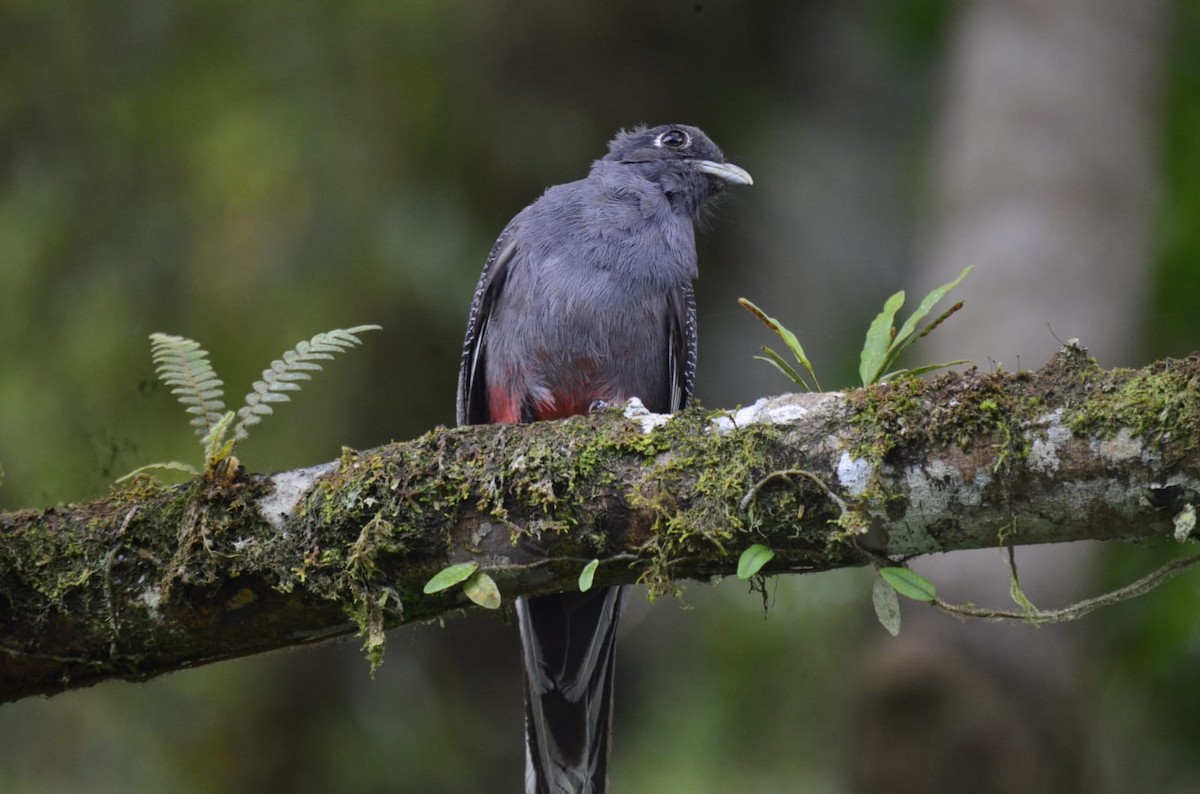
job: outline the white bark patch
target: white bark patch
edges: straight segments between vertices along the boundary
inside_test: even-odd
[[[844,401],[844,395],[832,393],[813,393],[809,394],[788,394],[771,398],[761,398],[751,405],[715,417],[712,421],[714,427],[718,432],[727,433],[737,428],[755,424],[775,424],[780,425],[795,424],[815,412],[828,410],[832,407],[830,403]]]
[[[158,587],[151,586],[141,592],[140,599],[147,608],[151,618],[156,621],[161,618],[159,607],[162,601],[162,594]]]
[[[1035,425],[1044,425],[1044,433],[1033,440],[1027,462],[1030,468],[1040,473],[1050,476],[1056,473],[1060,466],[1059,450],[1074,437],[1072,432],[1062,424],[1061,419],[1063,413],[1062,409],[1057,409],[1051,413],[1044,415],[1035,420]]]
[[[945,515],[952,501],[956,500],[958,488],[963,481],[954,482],[955,469],[943,461],[935,459],[924,465],[906,467],[903,473],[903,481],[910,495],[905,520],[911,523],[927,523],[932,517]]]
[[[854,497],[862,495],[867,489],[870,483],[874,468],[871,462],[862,458],[854,458],[847,452],[843,450],[836,465],[836,471],[839,481],[849,496]]]
[[[473,546],[477,547],[481,545],[484,540],[492,531],[495,527],[491,522],[483,521],[471,533],[471,542]]]
[[[971,506],[979,506],[983,504],[983,498],[984,490],[990,483],[992,479],[991,473],[987,470],[982,468],[976,470],[975,474],[971,482],[963,487],[960,492],[960,499],[964,505]]]
[[[1196,525],[1197,519],[1195,508],[1191,503],[1187,503],[1184,507],[1173,519],[1175,540],[1182,543],[1186,541],[1193,531]]]
[[[1105,463],[1120,464],[1143,457],[1144,446],[1140,437],[1135,437],[1128,428],[1121,428],[1112,438],[1099,440],[1094,439],[1089,443],[1092,449]]]
[[[927,463],[905,467],[900,476],[908,493],[908,500],[904,516],[898,521],[890,522],[888,528],[889,544],[894,548],[925,552],[938,550],[941,546],[926,528],[937,521],[952,516],[957,509],[984,505],[984,491],[992,479],[992,473],[985,469],[977,469],[970,479],[963,479],[961,469],[946,460],[935,459]]]
[[[310,490],[317,478],[336,470],[340,464],[336,460],[322,464],[302,469],[277,473],[270,478],[273,486],[272,492],[258,500],[259,508],[265,520],[275,529],[281,530],[297,504]]]

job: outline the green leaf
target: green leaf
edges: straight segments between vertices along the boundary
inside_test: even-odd
[[[812,366],[801,344],[796,336],[776,319],[768,315],[760,308],[752,302],[744,298],[739,298],[737,303],[756,317],[782,340],[796,359],[804,368],[812,379],[816,389],[820,391],[820,386]],[[794,369],[792,374],[787,375],[799,384],[807,386],[801,378],[794,376]],[[764,351],[778,359],[778,355],[764,347]]]
[[[463,584],[463,590],[470,600],[482,607],[489,609],[498,609],[501,604],[501,595],[493,579],[484,572],[476,572]]]
[[[903,340],[898,342],[889,353],[888,366],[896,360],[912,345],[918,340],[928,335],[951,316],[963,308],[964,303],[960,301],[952,306],[920,329]]]
[[[1007,551],[1007,559],[1010,575],[1010,597],[1022,610],[1028,619],[1033,617],[1040,611],[1026,596],[1020,584],[1015,558],[1015,550],[1010,546]]]
[[[144,465],[118,478],[115,482],[120,483],[130,479],[145,472],[157,469],[170,470],[183,472],[193,476],[198,476],[200,473],[196,468],[188,464],[178,461],[167,461]],[[0,470],[0,475],[2,475],[2,470]]]
[[[771,549],[761,544],[753,544],[742,552],[738,561],[737,578],[747,580],[759,572],[763,566],[776,555]]]
[[[449,566],[443,569],[433,576],[425,585],[422,591],[426,594],[431,594],[445,590],[468,579],[478,568],[478,562],[464,562]]]
[[[584,567],[579,577],[578,587],[581,592],[586,592],[591,589],[593,582],[595,572],[599,564],[599,559],[593,559]]]
[[[918,324],[946,294],[959,284],[973,268],[968,265],[957,278],[935,289],[926,295],[912,315],[906,320],[897,335],[897,340],[901,343],[911,335]]]
[[[892,371],[882,376],[878,381],[882,383],[903,376],[907,376],[914,377],[946,368],[971,363],[969,360],[957,360],[950,362],[935,364],[925,365],[913,368],[909,368]]]
[[[1010,596],[1015,603],[1022,609],[1026,616],[1031,617],[1037,614],[1039,610],[1028,598],[1024,593],[1016,576],[1010,577]]]
[[[899,567],[886,567],[879,570],[880,575],[897,593],[913,600],[931,602],[936,598],[936,587],[932,582],[907,568]]]
[[[924,326],[914,335],[913,339],[918,339],[928,335],[939,326],[948,318],[962,309],[965,302],[959,301],[953,305],[932,321],[928,323]]]
[[[876,382],[885,364],[893,338],[895,315],[903,305],[905,298],[905,291],[899,291],[888,299],[883,309],[875,318],[868,329],[860,357],[860,367],[859,371],[864,387]]]
[[[206,465],[211,465],[229,457],[232,453],[235,440],[226,438],[229,429],[236,415],[233,411],[227,411],[214,423],[209,431],[202,440],[205,451],[205,457]]]
[[[769,347],[764,346],[760,349],[767,355],[761,356],[754,356],[755,359],[763,361],[773,366],[792,382],[809,390],[809,386],[803,379],[801,375],[785,360],[777,353]]]
[[[872,599],[876,615],[881,625],[893,636],[897,636],[900,630],[901,618],[899,604],[896,589],[880,576],[875,578],[872,589]]]

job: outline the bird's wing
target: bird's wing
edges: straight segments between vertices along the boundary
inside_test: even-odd
[[[669,412],[673,413],[686,406],[693,393],[695,379],[697,355],[696,307],[693,285],[689,282],[668,292],[668,308],[667,319],[669,344],[668,357],[670,392]]]
[[[508,274],[508,269],[516,252],[516,223],[512,222],[504,229],[491,249],[473,297],[459,370],[456,416],[457,425],[488,423],[487,389],[484,380],[487,334],[491,313]]]

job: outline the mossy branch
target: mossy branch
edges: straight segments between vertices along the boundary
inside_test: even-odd
[[[230,479],[196,479],[172,488],[138,476],[97,502],[0,515],[0,595],[6,620],[0,639],[0,701],[77,687],[112,678],[142,680],[167,671],[357,631],[378,660],[387,628],[474,607],[460,586],[429,594],[422,590],[434,574],[454,563],[476,562],[507,604],[516,596],[577,589],[590,561],[594,585],[641,581],[654,593],[669,592],[678,581],[734,574],[742,551],[757,543],[774,551],[762,574],[814,571],[959,549],[1095,539],[1172,542],[1190,535],[1200,494],[1200,355],[1134,370],[1102,371],[1082,350],[1070,346],[1038,372],[950,374],[928,381],[904,379],[857,391],[783,396],[734,412],[687,411],[674,418],[606,413],[532,425],[437,429],[418,439],[357,453],[320,467],[266,476],[235,471]]]

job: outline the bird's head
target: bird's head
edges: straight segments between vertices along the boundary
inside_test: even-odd
[[[707,199],[723,191],[728,184],[751,185],[751,175],[739,166],[726,162],[722,152],[702,130],[681,123],[648,128],[642,127],[619,132],[609,144],[609,152],[602,160],[627,165],[662,188],[671,203],[695,217]]]

